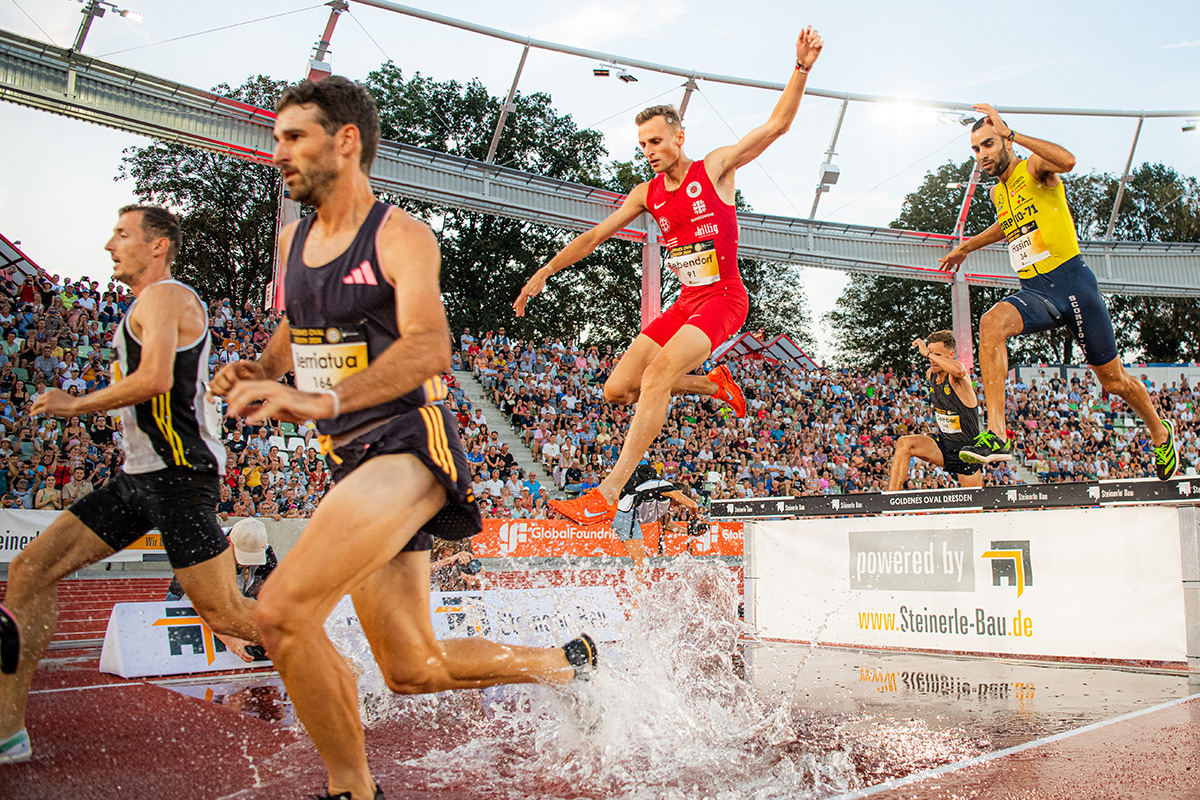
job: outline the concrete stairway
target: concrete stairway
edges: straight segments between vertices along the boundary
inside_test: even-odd
[[[540,483],[549,490],[550,496],[556,498],[566,496],[558,491],[546,469],[535,458],[531,450],[525,446],[523,439],[503,417],[500,411],[487,397],[483,388],[476,380],[470,370],[456,370],[454,374],[458,385],[474,407],[482,408],[488,423],[489,430],[497,432],[499,443],[508,444],[509,450],[516,460],[517,466],[527,475],[531,469],[538,472]]]

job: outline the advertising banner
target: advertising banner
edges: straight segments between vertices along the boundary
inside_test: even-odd
[[[485,519],[483,531],[472,538],[473,553],[480,558],[529,557],[619,557],[627,555],[625,548],[608,524],[581,526],[567,520],[513,520]],[[742,522],[712,522],[701,526],[695,535],[667,531],[664,538],[661,526],[657,523],[643,527],[644,546],[649,555],[741,556],[743,551]]]
[[[31,541],[35,538],[53,522],[61,512],[57,511],[20,510],[0,510],[0,563],[8,563]],[[129,547],[103,560],[109,562],[123,562],[142,561],[145,554],[158,554],[165,557],[165,551],[161,542],[161,535],[155,530],[136,541]]]
[[[557,646],[585,631],[598,641],[618,640],[618,626],[625,617],[612,586],[571,586],[567,587],[453,593],[431,592],[430,604],[433,627],[438,638],[483,637],[507,643],[531,646]],[[187,600],[116,604],[109,619],[100,660],[100,671],[128,678],[214,672],[271,665],[266,659],[248,665],[228,651]],[[334,639],[345,639],[336,629],[352,628],[351,638],[365,640],[349,596],[341,600],[325,624]]]
[[[1169,507],[1107,508],[760,522],[752,525],[746,577],[754,585],[754,621],[765,638],[891,648],[1083,658],[1182,662],[1185,658],[1185,614],[1177,509]]]

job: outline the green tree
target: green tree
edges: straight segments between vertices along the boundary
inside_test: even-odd
[[[531,302],[524,318],[516,318],[511,305],[525,282],[575,234],[549,226],[492,216],[474,211],[437,206],[398,198],[409,212],[427,221],[438,234],[442,251],[442,293],[453,330],[465,328],[492,330],[502,326],[521,337],[585,338],[592,343],[627,343],[638,332],[641,300],[635,288],[640,278],[640,246],[616,240],[605,243],[580,264],[553,277],[545,291]],[[370,74],[365,83],[379,105],[384,138],[476,160],[484,160],[501,108],[501,100],[489,94],[480,82],[435,81],[418,73],[408,80],[391,61]],[[534,172],[553,178],[607,188],[612,180],[603,160],[607,154],[598,131],[580,129],[569,115],[557,113],[548,94],[517,94],[494,159],[498,165]]]
[[[173,269],[174,276],[193,285],[209,304],[227,296],[239,306],[247,302],[261,308],[272,272],[280,181],[275,168],[175,143],[155,141],[149,145],[124,149],[116,180],[133,180],[135,195],[144,203],[161,204],[179,215],[183,231],[182,248]],[[259,107],[272,108],[287,84],[258,74],[234,89],[223,83],[213,88],[213,92]]]

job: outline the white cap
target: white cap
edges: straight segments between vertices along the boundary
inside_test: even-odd
[[[229,538],[234,550],[235,560],[241,565],[262,565],[266,563],[267,532],[264,524],[256,518],[247,518],[235,523],[229,533]]]

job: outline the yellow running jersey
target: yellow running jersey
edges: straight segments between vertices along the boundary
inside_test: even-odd
[[[1012,268],[1023,279],[1047,273],[1080,253],[1075,226],[1066,201],[1064,185],[1061,180],[1053,187],[1041,186],[1029,173],[1026,159],[1018,163],[1007,181],[1000,182],[992,191],[992,200],[996,209],[998,221],[1007,240]]]

